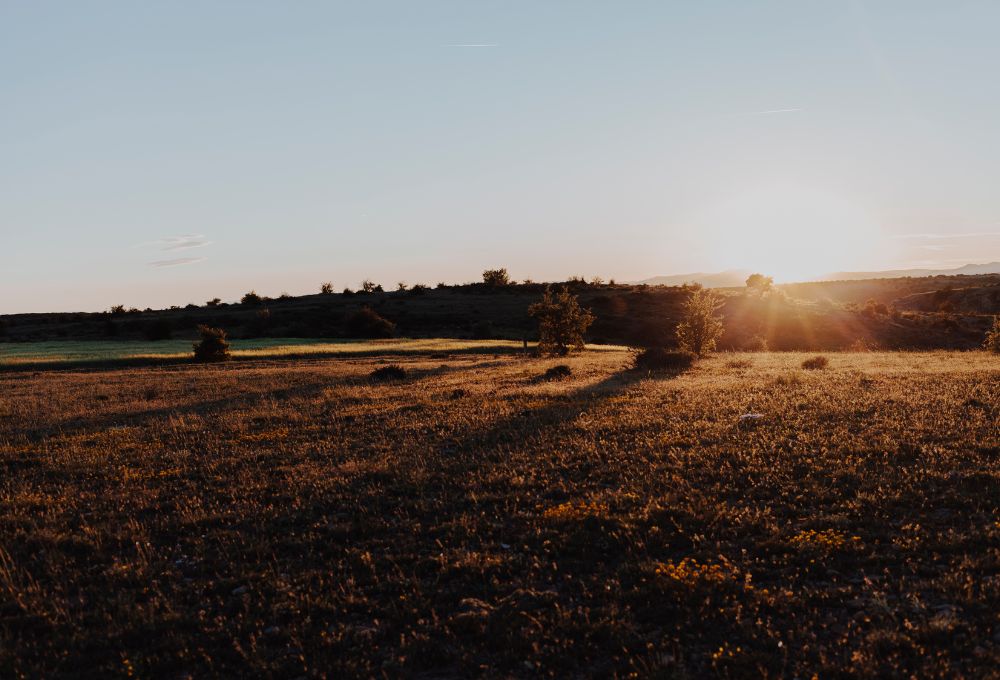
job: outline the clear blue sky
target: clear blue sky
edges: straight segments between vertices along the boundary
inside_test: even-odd
[[[143,307],[235,298],[252,287],[265,294],[310,292],[329,279],[340,289],[370,277],[384,284],[475,280],[486,267],[506,266],[516,278],[553,279],[576,275],[637,279],[659,274],[751,267],[789,278],[832,270],[954,265],[1000,259],[1000,39],[1000,2],[617,2],[480,0],[380,2],[6,2],[0,11],[0,312],[105,309],[113,304]]]

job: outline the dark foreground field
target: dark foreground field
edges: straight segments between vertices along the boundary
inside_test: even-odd
[[[550,382],[539,378],[555,361],[488,355],[398,359],[410,374],[401,381],[377,382],[368,376],[385,359],[367,358],[76,372],[7,372],[0,381],[0,677],[129,676],[424,677],[743,676],[998,676],[1000,642],[1000,358],[981,354],[832,354],[825,370],[803,370],[801,353],[717,355],[680,376],[645,377],[626,371],[627,352],[593,352],[567,360],[573,376]]]

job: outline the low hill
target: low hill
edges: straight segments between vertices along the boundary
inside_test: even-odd
[[[0,341],[193,339],[200,324],[222,327],[234,338],[373,338],[351,320],[365,306],[394,324],[396,337],[535,340],[535,323],[528,315],[528,307],[542,296],[544,284],[526,284],[494,287],[474,284],[404,291],[346,294],[322,294],[262,300],[258,303],[96,313],[20,314],[0,317]],[[787,284],[761,299],[738,289],[722,291],[726,329],[721,349],[839,349],[862,346],[891,349],[924,348],[970,349],[979,346],[993,314],[1000,314],[1000,275],[991,275]],[[588,335],[589,342],[616,344],[670,343],[690,286],[596,285],[575,281],[566,284],[597,317]]]

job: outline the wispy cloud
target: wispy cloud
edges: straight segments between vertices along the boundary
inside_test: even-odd
[[[148,263],[150,266],[159,268],[186,265],[198,263],[207,260],[203,257],[189,257],[185,258],[179,258],[153,261]]]
[[[804,110],[803,108],[782,108],[778,109],[772,109],[746,112],[738,115],[751,116],[775,114],[791,113],[800,112]]]
[[[182,235],[167,237],[138,244],[132,247],[155,247],[163,251],[168,251],[204,247],[212,244],[213,242],[209,240],[202,234],[186,234]]]
[[[894,235],[890,238],[904,240],[944,240],[968,238],[995,237],[1000,237],[1000,231],[985,231],[983,232],[945,233],[915,233]]]
[[[161,250],[168,251],[202,247],[210,245],[212,242],[206,239],[204,235],[200,234],[188,234],[179,236],[163,238],[155,242]]]
[[[458,48],[492,48],[499,47],[499,44],[493,43],[454,43],[444,45],[445,47]]]

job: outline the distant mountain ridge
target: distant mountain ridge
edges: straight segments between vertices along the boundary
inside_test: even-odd
[[[861,280],[912,277],[924,277],[942,275],[969,275],[1000,274],[1000,261],[982,264],[969,264],[950,269],[913,269],[858,272],[834,272],[809,281]],[[686,283],[696,283],[709,288],[741,287],[745,285],[746,278],[753,272],[749,270],[727,270],[722,272],[710,273],[695,273],[652,277],[636,282],[640,284],[674,286],[682,285]]]

